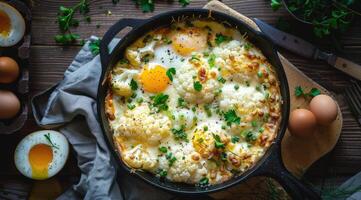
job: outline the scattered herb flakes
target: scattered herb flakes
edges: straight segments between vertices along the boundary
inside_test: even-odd
[[[216,33],[215,42],[218,46],[219,45],[224,42],[229,41],[232,39],[231,37],[224,35],[220,33],[218,33],[217,35]]]
[[[199,184],[201,186],[207,186],[209,183],[209,179],[206,177],[202,177],[204,178],[200,179]]]
[[[160,148],[159,146],[159,151],[163,153],[167,153],[167,148],[163,146],[161,146]]]
[[[246,51],[247,49],[247,51],[251,49],[253,46],[251,43],[246,42],[243,46]]]
[[[168,160],[169,167],[171,167],[177,159],[175,158],[177,157],[173,156],[174,155],[170,152],[166,155],[166,159]]]
[[[143,98],[140,97],[136,99],[136,101],[139,105],[140,104],[143,102]]]
[[[239,125],[240,123],[240,117],[238,117],[235,111],[236,110],[231,110],[227,111],[225,114],[224,112],[224,117],[226,121],[228,126],[231,126],[232,123]]]
[[[136,106],[134,104],[128,103],[127,105],[128,109],[133,110]]]
[[[219,135],[213,134],[213,137],[215,141],[215,147],[218,149],[223,148],[221,149],[225,148],[225,146],[223,142],[221,140]]]
[[[204,126],[203,129],[203,131],[208,131],[208,126]]]
[[[314,97],[321,94],[320,90],[316,88],[312,88],[308,94],[309,96]]]
[[[236,90],[240,89],[239,88],[239,85],[235,85],[234,88]]]
[[[199,92],[200,91],[201,91],[203,86],[202,85],[199,81],[195,81],[197,82],[194,82],[193,86],[195,90]]]
[[[244,130],[241,134],[242,137],[245,138],[246,141],[248,142],[252,142],[256,140],[257,140],[257,136],[254,132],[247,130],[245,132]]]
[[[138,85],[136,81],[135,81],[133,78],[129,84],[132,90],[134,91],[138,89]]]
[[[212,53],[213,54],[210,54],[208,59],[208,63],[210,67],[211,68],[215,67],[215,63],[216,55]]]
[[[187,137],[187,135],[185,131],[185,126],[183,125],[178,129],[172,128],[171,130],[176,140],[183,140],[187,142],[189,141]]]
[[[240,138],[237,136],[232,136],[231,138],[231,142],[234,143],[235,143],[239,142]]]
[[[295,88],[295,92],[294,93],[296,97],[299,97],[304,95],[304,92],[302,87],[300,86],[296,86]]]
[[[50,133],[46,133],[48,134],[44,134],[44,136],[46,139],[50,144],[52,148],[59,149],[59,147],[54,144],[51,139]]]
[[[179,97],[177,101],[177,106],[182,108],[186,108],[187,107],[187,103],[183,98]]]
[[[204,109],[208,117],[211,117],[212,116],[211,105],[209,104],[205,104],[204,107]]]
[[[176,73],[176,72],[175,68],[169,68],[166,72],[166,74],[171,81],[173,81],[173,75],[177,74]]]
[[[99,39],[92,41],[89,43],[89,48],[91,51],[93,55],[98,55],[100,51],[100,46],[101,40]]]
[[[153,101],[153,102],[152,106],[157,108],[158,109],[157,112],[164,111],[168,110],[168,106],[167,103],[166,103],[169,97],[169,95],[166,95],[162,93],[160,93],[156,95],[151,97],[151,98]]]
[[[201,60],[196,56],[198,55],[192,55],[190,59],[192,61],[196,60],[199,61]]]
[[[167,176],[167,171],[163,170],[162,170],[159,172],[159,176],[162,177],[162,178]]]
[[[226,81],[222,76],[221,76],[217,78],[218,81],[224,84]]]

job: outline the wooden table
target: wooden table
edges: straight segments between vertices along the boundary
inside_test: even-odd
[[[294,64],[307,75],[320,84],[337,95],[343,112],[344,122],[341,138],[333,151],[312,166],[306,175],[307,179],[321,188],[337,185],[361,170],[361,129],[345,104],[342,95],[343,90],[348,86],[351,78],[321,62],[302,59],[298,56],[281,50],[284,55]],[[59,31],[56,21],[59,5],[74,6],[79,1],[73,0],[62,1],[42,0],[34,0],[33,5],[32,38],[30,76],[30,94],[33,95],[46,89],[62,79],[64,72],[80,48],[80,44],[64,47],[55,43],[53,38]],[[119,19],[124,18],[147,18],[162,12],[181,8],[177,1],[170,3],[163,1],[158,1],[154,12],[145,14],[135,7],[132,0],[121,0],[117,5],[113,5],[111,0],[91,0],[90,9],[91,23],[87,23],[84,19],[77,28],[72,31],[80,34],[82,38],[87,38],[92,35],[102,36],[109,27]],[[312,29],[299,24],[290,18],[286,11],[282,9],[276,13],[272,11],[267,0],[224,0],[223,2],[234,9],[250,17],[256,17],[272,24],[276,24],[278,19],[282,17],[291,21],[291,32],[299,35],[326,49],[335,50],[333,46],[334,42],[329,38],[322,40],[312,37]],[[36,125],[31,114],[28,121],[21,131],[15,134],[6,136],[0,135],[0,192],[5,183],[11,181],[20,182],[26,188],[30,188],[33,181],[25,178],[17,171],[13,163],[13,153],[17,144],[24,136],[33,131],[42,129]],[[361,63],[361,22],[359,18],[349,30],[338,39],[343,48],[337,49],[356,62]],[[63,185],[68,185],[72,182],[77,181],[80,172],[77,168],[75,156],[71,155],[66,166],[57,177]],[[208,0],[193,0],[189,7],[202,7]]]

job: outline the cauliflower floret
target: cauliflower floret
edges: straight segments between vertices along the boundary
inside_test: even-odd
[[[183,153],[179,152],[174,154],[177,159],[173,165],[168,169],[168,178],[173,181],[178,182],[194,183],[198,183],[201,178],[205,175],[207,174],[207,169],[203,166],[201,162],[193,160],[191,155],[186,155]]]
[[[111,83],[113,92],[117,95],[122,96],[128,97],[132,95],[132,91],[130,85],[131,80],[135,78],[139,72],[138,70],[134,70],[126,69],[122,68],[123,72],[119,74],[113,74],[111,77]]]
[[[157,158],[148,154],[148,152],[143,148],[142,144],[140,144],[136,146],[128,151],[122,152],[122,155],[123,159],[130,167],[138,169],[140,168],[148,170],[151,170],[156,167],[157,162]]]
[[[146,142],[149,144],[158,144],[158,142],[164,138],[168,137],[170,134],[171,126],[171,122],[168,117],[160,113],[150,114],[149,106],[145,103],[144,103],[131,110],[127,110],[124,115],[119,118],[119,123],[115,125],[114,129],[116,135],[126,136],[124,137],[132,138],[141,142]]]
[[[156,44],[156,41],[153,41],[141,48],[134,49],[132,48],[127,48],[125,54],[125,56],[130,63],[132,65],[137,67],[140,66],[140,65],[142,61],[145,57],[154,57],[154,48]]]
[[[179,95],[184,98],[187,102],[199,104],[212,102],[215,96],[215,92],[219,89],[220,85],[220,84],[217,80],[213,79],[209,79],[202,83],[202,88],[199,92],[194,89],[194,84],[195,80],[194,77],[197,77],[198,72],[197,71],[193,66],[188,63],[185,64],[178,69],[177,70],[177,74],[174,78],[173,84]]]

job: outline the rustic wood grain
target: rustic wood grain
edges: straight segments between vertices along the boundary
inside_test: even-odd
[[[349,84],[349,77],[321,62],[307,60],[281,50],[282,54],[309,77],[337,95],[343,113],[344,123],[340,140],[332,152],[313,165],[307,174],[307,178],[320,185],[329,180],[334,184],[338,184],[345,179],[361,170],[361,129],[352,115],[343,100],[342,93]],[[46,89],[62,79],[65,70],[80,48],[79,45],[64,48],[54,43],[53,36],[59,32],[56,22],[57,10],[60,5],[71,6],[78,2],[77,0],[58,1],[48,0],[35,0],[33,10],[31,59],[30,74],[30,91],[31,95]],[[111,25],[121,18],[147,18],[162,12],[182,8],[176,1],[172,4],[165,1],[157,1],[154,13],[143,14],[140,10],[136,8],[131,0],[120,0],[120,3],[114,6],[110,0],[91,0],[90,13],[92,21],[89,25],[83,20],[78,28],[72,29],[73,33],[80,33],[83,39],[93,35],[102,36]],[[19,174],[13,165],[13,151],[16,145],[24,136],[33,131],[41,129],[37,127],[31,115],[24,128],[18,133],[8,136],[0,136],[0,180],[11,177],[20,180],[29,181]],[[223,2],[237,11],[251,17],[256,17],[274,25],[281,16],[288,20],[292,20],[282,8],[279,12],[272,12],[266,0],[224,0]],[[361,22],[359,18],[349,30],[340,37],[340,42],[343,46],[340,51],[356,62],[361,63]],[[329,39],[322,40],[312,37],[312,31],[309,27],[303,26],[295,21],[291,21],[291,28],[290,32],[301,36],[325,49],[335,50],[333,42]],[[64,179],[77,177],[80,173],[76,168],[76,161],[72,155],[66,167],[59,175]],[[208,0],[193,0],[189,7],[203,7]],[[109,16],[105,14],[108,9],[113,13]],[[96,28],[96,24],[100,24],[100,28]],[[341,181],[338,177],[343,177]]]

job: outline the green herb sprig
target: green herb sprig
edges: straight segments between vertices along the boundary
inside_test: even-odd
[[[100,46],[101,40],[99,39],[92,41],[89,43],[89,48],[92,53],[94,56],[99,54],[100,50]]]
[[[302,97],[306,98],[310,97],[314,97],[321,94],[321,91],[320,90],[316,88],[312,88],[306,93],[304,89],[304,88],[300,87],[302,86],[299,86],[295,87],[294,93],[296,97]]]
[[[50,133],[46,133],[48,134],[44,134],[44,136],[49,143],[52,148],[59,149],[59,147],[53,143],[53,141],[51,139]]]

